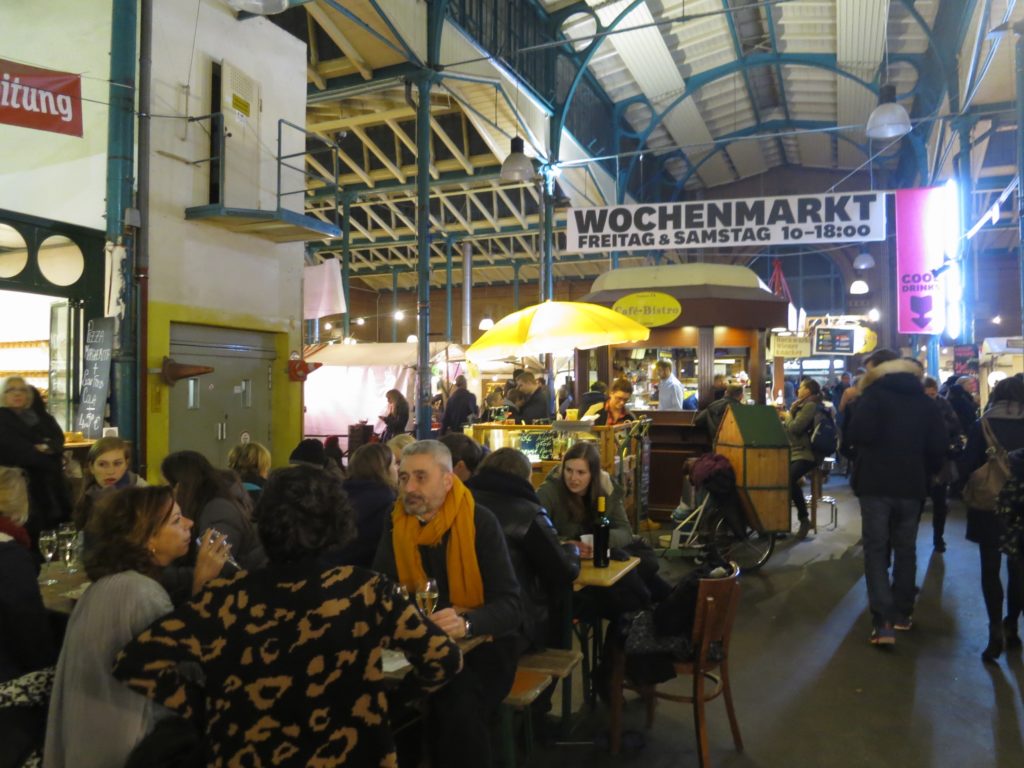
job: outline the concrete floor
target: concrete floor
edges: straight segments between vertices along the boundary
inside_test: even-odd
[[[946,534],[947,553],[932,554],[931,514],[926,511],[918,539],[918,583],[921,588],[912,631],[899,634],[894,650],[870,646],[860,533],[859,508],[843,477],[836,477],[827,488],[839,501],[839,528],[823,529],[802,542],[783,540],[762,572],[742,578],[742,600],[732,640],[733,693],[746,752],[734,752],[723,703],[716,699],[708,708],[712,764],[721,768],[774,768],[891,766],[1024,767],[1024,663],[1019,650],[992,666],[981,663],[980,653],[987,641],[987,622],[980,592],[977,547],[964,539],[964,510],[953,501]],[[604,748],[606,709],[599,703],[576,730],[582,745],[538,748],[530,765],[555,768],[643,765],[649,768],[698,764],[690,705],[660,702],[654,728],[645,736],[644,745],[612,758]],[[625,709],[625,729],[643,733],[643,705],[633,700]],[[691,567],[688,561],[668,561],[664,572],[676,576]]]

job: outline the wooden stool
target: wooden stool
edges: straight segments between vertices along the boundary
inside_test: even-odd
[[[512,688],[500,707],[501,748],[503,765],[507,768],[514,768],[517,764],[514,731],[514,717],[516,712],[521,712],[523,716],[523,727],[525,747],[524,751],[528,762],[532,751],[533,737],[530,706],[552,682],[552,675],[524,668],[520,665],[517,669]]]
[[[574,649],[546,649],[545,651],[523,655],[519,661],[518,668],[550,675],[553,679],[562,680],[562,700],[561,723],[564,734],[568,726],[572,713],[572,672],[580,663],[583,657],[582,652]]]

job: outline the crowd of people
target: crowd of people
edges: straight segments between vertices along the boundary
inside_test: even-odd
[[[391,712],[407,713],[410,701],[427,701],[422,737],[401,748],[427,751],[434,766],[485,766],[491,763],[490,725],[513,680],[519,655],[566,643],[575,606],[571,588],[599,516],[597,498],[606,497],[613,547],[628,547],[633,538],[622,507],[622,491],[601,468],[594,446],[582,443],[571,450],[538,492],[530,481],[533,466],[524,454],[508,447],[492,453],[454,429],[435,442],[403,433],[358,447],[341,467],[316,439],[304,439],[291,454],[288,467],[271,471],[270,451],[254,442],[235,446],[220,469],[197,451],[178,451],[163,457],[155,486],[131,471],[132,445],[116,437],[101,438],[89,450],[80,491],[66,512],[54,510],[52,497],[32,497],[35,454],[4,453],[0,479],[0,572],[6,576],[0,608],[0,686],[25,682],[45,691],[13,726],[0,705],[0,740],[15,726],[22,739],[8,741],[20,756],[40,747],[45,768],[169,764],[360,765],[396,763]],[[37,580],[40,558],[30,521],[40,515],[44,526],[71,520],[80,533],[82,566],[91,582],[62,629],[48,617]],[[412,670],[398,686],[382,677],[381,660],[385,647],[402,651]],[[25,401],[19,382],[7,380],[1,418]],[[27,432],[0,436],[1,451],[20,439],[44,456],[43,439]],[[630,594],[652,598],[641,583]],[[427,588],[433,604],[416,603]],[[538,704],[548,708],[553,685]]]
[[[4,381],[0,442],[0,685],[23,684],[41,695],[12,712],[0,706],[0,737],[20,759],[40,749],[44,768],[138,765],[341,765],[396,764],[399,750],[425,751],[434,766],[485,766],[491,764],[490,723],[511,687],[520,654],[566,644],[570,620],[591,611],[609,620],[665,599],[671,589],[648,563],[601,596],[571,590],[598,524],[609,526],[609,547],[629,553],[637,544],[624,510],[622,490],[602,468],[594,443],[578,441],[535,490],[530,459],[511,447],[491,452],[455,428],[476,413],[475,399],[456,381],[448,427],[438,440],[417,440],[397,425],[409,406],[390,396],[396,433],[357,448],[343,462],[316,438],[300,441],[286,467],[271,471],[271,452],[255,442],[235,446],[220,469],[197,451],[178,451],[163,457],[155,486],[131,471],[132,445],[114,436],[97,440],[88,451],[80,492],[73,501],[59,463],[63,435],[22,379]],[[859,378],[825,392],[814,379],[803,379],[782,418],[792,446],[790,479],[801,539],[809,527],[800,479],[821,462],[811,431],[832,402],[863,523],[864,562],[873,644],[888,647],[914,620],[917,530],[926,498],[932,501],[934,548],[942,553],[949,487],[985,465],[995,446],[1009,454],[1024,447],[1024,379],[1010,376],[993,388],[985,414],[968,413],[955,382],[940,388],[915,361],[878,349]],[[980,548],[981,589],[989,619],[988,662],[1020,642],[1018,627],[1024,594],[1020,556],[1007,556],[1006,534],[996,510],[961,480],[967,510],[967,537]],[[63,628],[47,615],[38,584],[40,531],[70,522],[80,534],[82,565],[91,582]],[[579,405],[603,425],[628,421],[631,383],[621,378]],[[728,408],[742,408],[742,387],[721,380],[696,420],[714,436]],[[523,372],[506,394],[519,397],[521,419],[549,401],[535,376]],[[409,716],[411,702],[425,702],[421,738],[396,743],[391,718]],[[399,685],[384,679],[381,663],[384,648],[401,650],[412,669]],[[550,704],[551,688],[538,701],[542,711]]]

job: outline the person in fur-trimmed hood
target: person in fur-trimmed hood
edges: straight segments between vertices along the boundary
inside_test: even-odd
[[[858,383],[859,395],[846,409],[846,441],[853,447],[852,489],[860,500],[865,570],[869,604],[873,619],[872,645],[893,645],[896,630],[909,629],[915,599],[916,541],[921,505],[928,493],[930,478],[942,468],[947,444],[943,418],[936,404],[923,392],[921,367],[914,361],[901,359],[892,350],[879,349],[866,360],[867,371]],[[890,581],[888,552],[892,551],[892,573]]]

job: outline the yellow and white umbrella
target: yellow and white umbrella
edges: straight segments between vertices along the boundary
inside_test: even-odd
[[[604,306],[582,302],[547,301],[515,312],[499,320],[465,351],[470,360],[490,360],[548,353],[565,353],[575,349],[588,349],[612,344],[642,341],[649,338],[650,330],[629,317]]]

